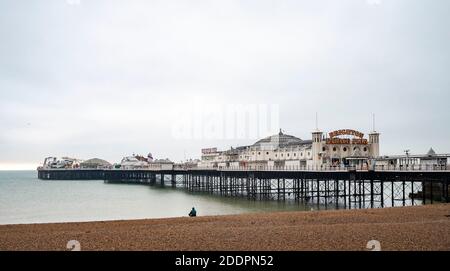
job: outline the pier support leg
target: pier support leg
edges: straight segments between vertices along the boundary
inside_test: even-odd
[[[156,184],[156,174],[151,174],[150,179],[150,185],[152,186]]]
[[[407,180],[403,179],[402,184],[402,205],[405,206],[406,206],[406,181]]]
[[[433,190],[434,190],[433,183],[432,181],[428,182],[430,183],[430,201],[432,205],[433,203],[433,197],[434,199]]]
[[[370,182],[370,204],[371,208],[374,208],[374,186],[373,179],[371,179]]]
[[[171,183],[172,187],[176,187],[176,175],[174,174],[172,174],[171,179]]]
[[[391,207],[394,207],[395,205],[395,199],[394,186],[394,182],[395,181],[391,180]]]
[[[448,178],[445,182],[445,193],[446,203],[449,203],[450,202],[449,193],[449,182]]]
[[[426,184],[424,180],[422,183],[422,204],[425,205],[426,203]]]

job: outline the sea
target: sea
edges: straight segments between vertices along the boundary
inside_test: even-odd
[[[0,224],[18,224],[97,221],[159,218],[178,217],[187,216],[192,207],[195,207],[199,216],[208,215],[222,215],[263,212],[286,211],[300,211],[311,210],[307,206],[295,202],[255,201],[242,198],[231,198],[208,194],[187,192],[186,190],[178,188],[125,184],[105,184],[103,180],[73,181],[38,180],[36,171],[0,171]]]

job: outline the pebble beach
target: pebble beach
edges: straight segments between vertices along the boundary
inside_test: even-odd
[[[436,204],[434,205],[377,209],[316,211],[304,212],[281,212],[215,216],[182,217],[176,218],[68,223],[0,225],[0,250],[67,250],[66,245],[69,240],[78,240],[82,250],[177,250],[223,250],[227,251],[248,250],[298,250],[366,250],[367,241],[376,240],[380,242],[381,250],[405,250],[409,251],[434,250],[450,250],[450,204]]]

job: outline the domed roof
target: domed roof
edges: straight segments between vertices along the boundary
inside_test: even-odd
[[[289,146],[290,145],[301,145],[306,143],[308,143],[297,137],[290,135],[284,134],[281,129],[279,133],[262,139],[258,141],[255,144],[251,145],[255,147],[270,146],[276,148]]]
[[[92,158],[94,159],[90,159],[85,161],[80,164],[83,165],[97,165],[108,166],[112,165],[107,161],[102,159],[96,158]]]
[[[173,163],[170,159],[166,158],[167,159],[157,159],[153,162],[156,163],[171,164]]]

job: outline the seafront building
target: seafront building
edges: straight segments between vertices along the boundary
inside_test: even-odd
[[[208,168],[248,167],[249,168],[282,168],[289,169],[304,168],[317,169],[323,167],[359,166],[363,165],[367,166],[369,162],[379,156],[379,142],[380,134],[374,131],[369,134],[367,139],[363,133],[350,129],[344,129],[330,132],[326,134],[317,129],[312,132],[312,138],[309,140],[304,140],[294,136],[283,133],[281,129],[279,133],[262,139],[249,146],[242,146],[224,151],[219,151],[215,148],[203,149],[199,167]]]
[[[408,152],[404,155],[399,155],[381,156],[376,159],[377,166],[383,168],[388,168],[395,167],[393,168],[416,169],[430,169],[428,170],[437,169],[442,169],[448,167],[450,164],[450,154],[438,154],[431,148],[426,154],[409,154]]]
[[[295,136],[286,134],[281,131],[277,134],[261,139],[251,145],[238,147],[223,151],[213,148],[202,149],[201,160],[198,164],[199,168],[279,169],[306,169],[317,170],[331,168],[342,168],[353,167],[369,169],[424,169],[428,170],[448,168],[450,164],[450,154],[437,154],[432,148],[425,154],[411,154],[407,151],[405,155],[398,155],[380,156],[380,133],[373,131],[366,137],[364,133],[350,129],[343,129],[324,133],[317,129],[312,132],[311,139],[304,140]]]

